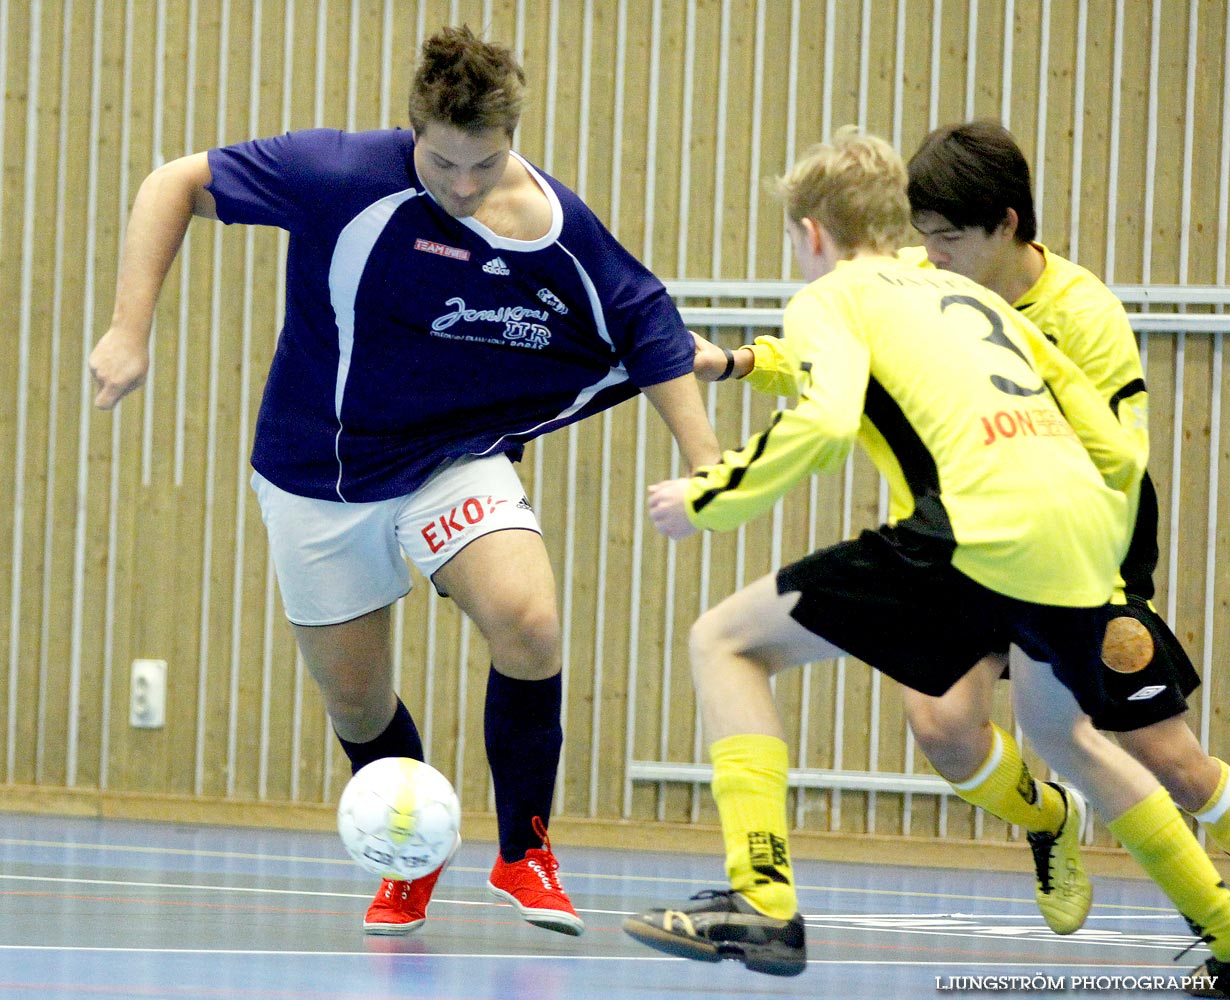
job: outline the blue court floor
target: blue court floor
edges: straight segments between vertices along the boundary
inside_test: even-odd
[[[1183,995],[1165,984],[1204,961],[1203,946],[1172,962],[1193,937],[1151,882],[1098,877],[1093,911],[1085,930],[1063,939],[1048,932],[1034,908],[1028,875],[912,868],[885,860],[876,866],[802,861],[795,865],[808,929],[809,968],[798,978],[782,979],[750,973],[735,963],[701,964],[659,955],[630,940],[619,928],[624,914],[723,883],[718,857],[556,847],[565,886],[588,927],[582,938],[568,937],[522,924],[512,909],[489,898],[484,887],[495,848],[467,841],[437,887],[427,924],[413,936],[392,939],[364,937],[360,921],[376,885],[348,859],[329,833],[303,833],[0,814],[0,999],[55,997],[158,1000],[589,1000],[705,1000],[722,997],[892,998],[1061,995],[1105,998]]]

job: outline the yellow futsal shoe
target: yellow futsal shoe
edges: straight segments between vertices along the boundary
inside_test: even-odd
[[[1028,833],[1027,839],[1033,853],[1036,871],[1036,902],[1047,924],[1057,935],[1071,935],[1082,927],[1090,910],[1092,899],[1092,887],[1079,855],[1079,844],[1086,817],[1086,804],[1081,794],[1074,789],[1051,782],[1064,800],[1066,809],[1064,820],[1057,833]]]

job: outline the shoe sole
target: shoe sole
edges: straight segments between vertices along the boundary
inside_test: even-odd
[[[740,961],[748,970],[776,976],[789,977],[800,975],[806,969],[806,959],[799,959],[792,956],[774,956],[768,947],[753,947],[750,951],[744,946],[731,943],[716,944],[675,934],[630,916],[622,924],[623,930],[633,938],[657,950],[679,957],[713,963],[728,960]]]
[[[560,911],[551,909],[525,907],[511,894],[488,881],[487,886],[490,893],[497,898],[512,905],[524,920],[535,926],[572,936],[580,936],[586,927],[580,917]]]
[[[369,935],[390,936],[399,936],[406,935],[416,930],[426,922],[426,918],[399,924],[385,923],[374,923],[364,922],[364,932]]]

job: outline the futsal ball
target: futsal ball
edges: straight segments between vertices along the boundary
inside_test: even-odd
[[[371,762],[355,773],[343,790],[338,807],[338,832],[348,853],[365,870],[384,879],[415,880],[443,866],[459,842],[460,806],[453,786],[445,776],[428,764],[408,758],[388,757]]]

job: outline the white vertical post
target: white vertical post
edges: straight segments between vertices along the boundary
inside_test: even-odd
[[[208,707],[210,642],[209,618],[212,608],[212,577],[218,441],[217,418],[220,383],[222,284],[222,239],[215,239],[213,249],[213,270],[211,282],[206,450],[204,496],[203,500],[204,518],[200,583],[202,596],[199,623],[196,748],[194,794],[204,794],[205,768],[205,751]],[[230,1],[222,0],[219,20],[217,126],[215,145],[222,146],[226,141],[226,111],[230,72],[229,57]],[[233,760],[227,760],[228,770],[233,767]]]
[[[1079,259],[1080,214],[1083,167],[1084,112],[1087,66],[1086,51],[1088,32],[1088,5],[1081,3],[1078,9],[1074,78],[1072,155],[1071,160],[1071,193],[1068,255],[1073,259]]]
[[[27,63],[26,143],[23,170],[24,197],[21,242],[21,299],[19,303],[14,447],[13,530],[10,600],[9,681],[8,772],[11,777],[15,771],[19,665],[22,652],[20,640],[22,580],[24,564],[24,534],[27,436],[29,399],[30,350],[35,218],[35,199],[38,153],[37,145],[41,42],[41,24],[37,15],[30,18],[29,53]],[[42,764],[44,681],[39,677],[38,737],[36,743],[36,777]]]
[[[1046,162],[1047,111],[1049,104],[1050,24],[1051,0],[1042,1],[1039,47],[1039,64],[1037,86],[1037,125],[1035,157],[1034,161],[1039,167],[1034,173],[1035,190],[1034,194],[1035,210],[1039,231],[1042,231],[1045,201],[1046,171],[1040,168]]]
[[[227,749],[227,795],[234,796],[236,788],[236,768],[239,745],[239,708],[243,653],[242,646],[244,585],[244,572],[247,554],[246,513],[249,494],[248,455],[248,431],[251,414],[250,395],[252,376],[252,305],[255,283],[255,228],[247,225],[244,229],[244,261],[241,330],[238,424],[235,442],[235,517],[232,586]],[[252,32],[249,56],[248,134],[257,135],[260,127],[260,109],[261,53],[263,30],[263,0],[254,0],[252,11]],[[264,743],[268,734],[263,730],[258,733],[258,741]]]
[[[1106,216],[1107,222],[1105,282],[1113,283],[1115,274],[1118,202],[1117,195],[1118,185],[1122,98],[1122,78],[1124,15],[1124,0],[1116,0],[1113,39],[1111,103],[1107,189],[1108,203]]]
[[[943,0],[932,0],[932,12],[930,46],[928,131],[934,130],[938,125],[938,107],[940,87],[942,40]]]
[[[1004,0],[1004,18],[1002,44],[1003,54],[1001,72],[1001,104],[1000,119],[1005,128],[1011,128],[1011,103],[1013,75],[1015,4],[1014,0]]]
[[[192,241],[190,231],[186,236],[179,253],[180,272],[177,325],[177,351],[174,465],[174,482],[176,487],[181,487],[183,482],[186,442],[186,419],[188,372],[190,366],[189,335],[192,297],[190,293]],[[188,48],[185,72],[185,128],[184,145],[181,152],[185,155],[195,152],[195,128],[198,21],[199,17],[198,0],[190,0],[188,19]]]
[[[54,224],[52,314],[48,339],[50,351],[49,371],[54,374],[48,383],[45,506],[40,563],[44,566],[40,620],[39,677],[46,677],[50,662],[50,643],[52,611],[53,556],[57,510],[54,500],[57,492],[56,457],[58,437],[59,384],[64,254],[64,209],[66,198],[68,156],[60,155],[56,171],[56,204]],[[71,787],[76,783],[79,723],[81,659],[79,645],[74,642],[70,652],[66,760],[66,784]],[[60,111],[57,141],[61,152],[68,148],[70,94],[69,85],[73,55],[72,44],[72,1],[65,0],[61,36],[60,84],[58,96]],[[73,601],[75,607],[83,601],[84,594],[74,586]]]

